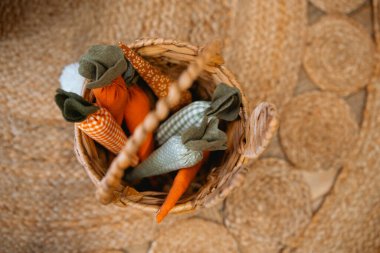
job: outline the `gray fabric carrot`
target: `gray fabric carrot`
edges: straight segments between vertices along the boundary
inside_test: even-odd
[[[215,116],[222,120],[231,121],[235,120],[239,114],[241,102],[241,95],[238,89],[227,85],[227,84],[222,83],[217,86],[212,97],[212,101],[196,101],[188,105],[180,110],[159,126],[155,137],[158,144],[161,145],[165,143],[171,136],[180,135],[190,127],[195,126],[199,127],[202,121],[205,116],[210,117]]]
[[[216,150],[225,150],[226,148],[227,137],[225,133],[218,129],[219,120],[213,116],[211,119],[204,118],[203,123],[200,127],[189,128],[182,136],[178,135],[172,136],[166,143],[156,150],[144,161],[129,173],[125,176],[127,180],[133,180],[167,173],[184,168],[190,167],[198,163],[203,157],[203,150],[213,151]]]

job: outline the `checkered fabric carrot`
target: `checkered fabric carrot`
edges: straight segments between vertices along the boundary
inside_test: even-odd
[[[130,62],[139,74],[147,83],[153,91],[157,97],[161,98],[162,97],[167,97],[170,84],[173,80],[171,80],[168,76],[163,74],[160,70],[145,60],[137,53],[124,44],[120,42],[119,46],[122,50],[126,59],[130,61]],[[185,91],[181,94],[181,98],[179,106],[183,107],[181,106],[188,104],[192,101],[192,97],[190,91]]]
[[[173,115],[163,123],[159,127],[155,137],[158,144],[160,147],[162,145],[174,135],[180,135],[186,130],[191,127],[200,125],[205,115],[206,110],[210,107],[211,102],[207,101],[195,101],[180,110]]]
[[[100,108],[99,110],[92,114],[88,116],[85,120],[81,122],[75,123],[77,127],[83,131],[88,136],[106,148],[114,154],[118,154],[123,147],[127,143],[127,138],[120,126],[115,120],[111,114],[104,108]]]

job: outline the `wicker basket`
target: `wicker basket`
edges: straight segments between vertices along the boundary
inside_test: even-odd
[[[162,71],[178,81],[172,84],[174,91],[169,91],[169,97],[175,97],[180,91],[189,87],[196,99],[209,100],[216,84],[223,82],[239,89],[242,95],[242,105],[240,113],[240,119],[227,125],[226,130],[228,138],[228,149],[218,159],[222,159],[217,166],[209,169],[208,178],[203,180],[201,187],[194,193],[181,199],[170,213],[176,213],[194,210],[200,207],[208,207],[225,198],[232,189],[242,183],[246,172],[248,163],[258,157],[266,147],[277,128],[277,113],[273,105],[266,103],[261,103],[250,115],[248,102],[239,84],[231,73],[222,65],[223,61],[220,55],[209,53],[204,49],[186,43],[161,39],[141,39],[128,46],[135,50],[151,63],[159,67]],[[157,126],[158,120],[164,120],[168,114],[168,106],[175,106],[172,102],[163,102],[161,98],[157,103],[156,109],[150,113],[141,125],[141,129],[137,130],[128,140],[127,145],[113,161],[111,165],[106,161],[104,151],[79,129],[75,127],[75,150],[78,159],[85,169],[88,175],[98,189],[98,198],[104,204],[113,203],[123,207],[130,206],[155,213],[166,198],[166,193],[162,192],[145,191],[139,192],[121,180],[124,168],[128,166],[128,156],[136,151],[145,134],[154,130]],[[84,89],[83,94],[86,99],[94,100],[90,90]]]

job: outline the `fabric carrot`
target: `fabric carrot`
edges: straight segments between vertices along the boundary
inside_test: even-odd
[[[98,111],[90,115],[84,121],[74,124],[80,129],[87,135],[92,139],[96,141],[106,148],[114,154],[118,154],[127,142],[127,137],[124,132],[114,119],[110,113],[104,108],[100,108]]]
[[[90,82],[86,84],[86,88],[92,89],[98,105],[107,109],[115,119],[118,124],[121,125],[124,115],[124,111],[127,101],[128,94],[126,84],[122,76],[123,73],[127,71],[128,65],[124,58],[122,51],[117,46],[107,45],[96,45],[91,47],[85,55],[83,55],[79,62],[79,73],[84,77],[90,80]]]
[[[203,158],[202,153],[206,150],[208,151],[223,150],[227,149],[227,137],[225,133],[218,129],[219,120],[215,117],[210,118],[204,118],[204,119],[200,127],[193,127],[184,132],[182,136],[178,135],[171,137],[167,142],[152,153],[149,158],[141,163],[135,168],[126,174],[126,179],[130,181],[143,178],[167,173],[184,168],[190,167],[196,164]]]
[[[208,158],[210,151],[203,151],[203,159],[197,164],[191,167],[179,170],[173,182],[173,184],[163,204],[156,215],[156,220],[158,224],[166,217],[169,212],[175,205],[182,195],[185,193],[193,179],[194,179],[197,173]]]
[[[162,145],[169,140],[172,136],[176,135],[180,135],[190,127],[199,126],[205,116],[205,112],[210,106],[210,101],[195,101],[179,110],[159,126],[156,132],[155,138],[158,144],[158,145]]]
[[[61,110],[64,118],[70,122],[75,122],[76,126],[91,138],[99,143],[113,153],[118,154],[123,146],[126,144],[127,138],[120,126],[114,119],[112,115],[104,108],[100,108],[90,103],[80,96],[74,93],[58,89],[55,98],[56,103]]]
[[[168,94],[169,87],[172,81],[168,76],[163,74],[160,70],[145,60],[137,53],[124,44],[120,42],[119,46],[122,50],[126,59],[131,63],[139,74],[147,83],[153,91],[157,97],[161,98],[162,97],[166,97]],[[188,104],[192,101],[192,97],[190,91],[186,91],[181,94],[181,99],[178,108]]]
[[[164,174],[186,167],[190,167],[196,164],[201,160],[203,156],[201,151],[195,151],[188,148],[183,144],[181,140],[181,136],[173,136],[163,145],[154,151],[146,160],[141,163],[135,168],[126,174],[125,179],[131,182],[135,180],[158,175]]]
[[[120,76],[113,80],[111,84],[101,88],[97,88],[92,90],[94,95],[96,99],[96,103],[100,106],[107,109],[115,119],[118,124],[121,125],[124,117],[124,111],[126,107],[128,99],[128,94],[126,85],[123,78]]]
[[[200,126],[201,123],[204,117],[211,117],[215,116],[220,119],[228,121],[235,120],[239,114],[241,102],[241,96],[239,90],[223,83],[217,85],[212,97],[212,101],[195,101],[181,109],[160,125],[155,136],[158,145],[162,145],[164,143],[172,136],[181,134],[191,127]]]
[[[144,119],[150,110],[150,102],[148,97],[144,91],[137,85],[134,85],[128,88],[128,97],[126,106],[124,109],[124,117],[127,127],[131,134],[133,134],[137,126],[142,123]],[[143,161],[148,158],[148,157],[152,152],[154,148],[154,137],[153,133],[149,133],[146,138],[144,142],[138,151],[138,155],[141,161]]]

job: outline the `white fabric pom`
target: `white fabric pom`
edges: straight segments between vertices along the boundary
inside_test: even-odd
[[[73,63],[68,65],[63,68],[62,73],[59,79],[61,86],[62,89],[69,92],[73,92],[79,95],[82,95],[82,89],[84,82],[85,78],[80,75],[78,71],[79,67],[79,63]]]

